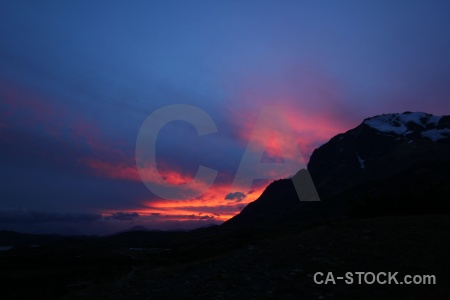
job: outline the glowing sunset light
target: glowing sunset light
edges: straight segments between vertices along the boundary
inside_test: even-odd
[[[87,160],[86,163],[94,172],[98,176],[114,179],[125,180],[140,182],[144,179],[150,181],[160,184],[181,185],[187,182],[190,182],[192,178],[175,171],[165,170],[157,170],[159,169],[150,167],[145,169],[144,178],[140,176],[135,165],[131,164],[131,165],[121,162],[112,162],[92,160]],[[203,187],[200,183],[199,188]]]
[[[289,149],[292,143],[296,143],[300,148],[306,164],[313,150],[323,142],[329,139],[340,132],[345,131],[345,127],[336,123],[332,119],[318,118],[315,116],[298,112],[294,109],[284,108],[285,113],[282,117],[286,119],[288,125],[295,135],[297,139],[293,141],[282,131],[270,131],[271,138],[267,140],[265,136],[256,136],[256,140],[259,142],[259,146],[265,149],[268,156],[276,160],[284,158],[295,159],[302,159],[297,157],[285,149]],[[253,132],[254,124],[254,120],[249,120],[243,123],[239,132],[239,137],[243,142],[248,141]]]
[[[256,187],[251,193],[247,193],[245,197],[241,200],[226,200],[226,195],[230,193],[230,185],[224,185],[220,186],[214,185],[211,189],[207,190],[204,195],[197,199],[187,200],[152,200],[142,205],[149,207],[139,211],[149,214],[153,213],[186,215],[195,214],[214,214],[217,220],[224,221],[232,217],[241,211],[244,206],[257,199],[264,189],[265,186]]]
[[[40,1],[30,6],[17,1],[2,1],[1,17],[0,82],[0,175],[2,179],[0,214],[6,217],[3,230],[101,234],[130,228],[132,224],[150,222],[153,228],[195,228],[209,222],[221,222],[240,212],[245,205],[258,198],[270,181],[294,175],[300,164],[304,167],[314,150],[334,136],[357,126],[366,118],[385,113],[421,111],[438,115],[448,115],[450,110],[448,77],[449,51],[447,4],[426,1],[408,6],[408,13],[399,15],[406,5],[396,3],[387,7],[379,1],[360,5],[304,3],[300,1],[241,3],[246,1],[182,1],[146,1],[130,6],[124,3]],[[53,213],[102,213],[113,217],[84,226],[84,221],[58,224],[15,222],[13,212],[22,209],[32,211],[47,211]],[[157,113],[147,132],[152,140],[150,160],[139,160],[140,132],[147,119]],[[282,107],[284,113],[273,117],[274,125],[257,132],[255,127],[263,107]],[[175,106],[180,108],[173,118],[157,112]],[[206,169],[215,176],[196,176]],[[178,194],[161,193],[175,190]]]

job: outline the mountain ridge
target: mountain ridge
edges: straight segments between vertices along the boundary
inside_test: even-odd
[[[450,116],[440,116],[419,112],[405,112],[394,114],[384,114],[364,119],[358,126],[335,136],[326,143],[314,150],[307,167],[322,201],[318,203],[310,203],[299,201],[291,180],[277,180],[270,184],[259,198],[245,207],[241,213],[224,223],[225,227],[230,226],[247,227],[264,226],[269,227],[279,223],[300,224],[324,218],[354,217],[372,215],[384,215],[408,213],[418,214],[450,212],[450,207],[444,200],[450,193]],[[427,202],[420,205],[421,198]]]

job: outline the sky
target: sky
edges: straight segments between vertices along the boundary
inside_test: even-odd
[[[450,3],[446,1],[78,1],[19,1],[0,2],[0,229],[36,233],[85,234],[110,234],[139,225],[151,229],[171,230],[188,229],[218,224],[237,214],[250,202],[256,200],[270,180],[292,176],[292,168],[286,168],[280,173],[269,172],[258,177],[244,157],[273,166],[304,166],[313,151],[335,135],[355,127],[366,118],[385,113],[421,111],[438,115],[450,114]],[[155,160],[141,171],[136,165],[139,133],[145,131],[146,120],[155,121],[167,120],[158,130],[153,127],[149,130],[154,139]],[[183,189],[187,184],[194,193],[190,197],[160,196],[158,185]],[[200,167],[213,170],[209,179],[195,177]],[[233,181],[242,169],[252,185]]]

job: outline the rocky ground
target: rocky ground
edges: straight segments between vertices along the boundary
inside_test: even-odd
[[[450,292],[449,278],[450,254],[450,216],[426,216],[424,217],[389,217],[335,222],[300,232],[293,231],[277,237],[259,238],[233,249],[222,252],[218,243],[216,251],[195,257],[182,248],[168,251],[143,250],[138,253],[130,251],[126,254],[139,263],[133,265],[118,276],[109,280],[94,279],[84,282],[74,282],[62,297],[66,299],[425,299],[446,299]],[[357,284],[347,285],[338,279],[337,284],[318,285],[313,282],[314,272],[332,272],[337,276],[342,276],[347,272],[359,272],[399,272],[398,279],[408,274],[415,275],[422,274],[436,275],[437,285],[403,285]],[[184,255],[189,259],[178,259]]]

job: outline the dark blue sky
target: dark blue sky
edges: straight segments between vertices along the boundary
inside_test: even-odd
[[[255,183],[254,190],[230,191],[230,184],[237,170],[261,107],[277,104],[283,106],[300,148],[307,160],[312,150],[336,134],[358,125],[364,118],[383,113],[410,111],[422,111],[439,115],[450,114],[450,3],[445,1],[85,1],[3,1],[0,5],[0,162],[0,228],[36,232],[105,233],[139,224],[152,228],[190,228],[224,220],[235,214],[260,193],[264,185]],[[220,172],[215,185],[200,198],[189,200],[162,200],[145,188],[136,172],[134,154],[137,135],[141,124],[153,111],[171,104],[188,104],[203,109],[216,123],[219,132],[200,138],[192,126],[182,121],[169,123],[158,136],[157,154],[160,170],[169,180],[183,180],[194,175],[200,164]],[[241,192],[246,198],[225,199],[229,192]]]

